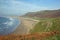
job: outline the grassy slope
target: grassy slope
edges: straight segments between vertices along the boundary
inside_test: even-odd
[[[39,23],[35,25],[35,26],[31,31],[31,33],[40,32],[46,32],[56,30],[56,31],[60,31],[60,18],[44,18],[46,19],[41,18]],[[60,40],[60,37],[57,33],[56,35],[45,39],[43,40]]]

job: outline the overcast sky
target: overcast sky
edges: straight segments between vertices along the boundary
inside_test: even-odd
[[[49,10],[60,9],[60,0],[0,0],[0,16],[4,16],[17,15],[22,15],[28,12],[36,11],[45,10]]]

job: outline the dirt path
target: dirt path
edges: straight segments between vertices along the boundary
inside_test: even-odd
[[[38,23],[38,20],[35,20],[30,18],[18,17],[18,18],[21,22],[21,24],[19,26],[12,34],[28,34],[31,28],[32,29],[36,23]]]
[[[47,25],[45,29],[45,31],[49,31],[50,29],[48,28],[51,28],[53,23],[48,21],[47,20]]]

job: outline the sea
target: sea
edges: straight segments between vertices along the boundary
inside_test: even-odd
[[[19,26],[17,25],[20,25],[20,20],[16,19],[18,18],[6,17],[0,17],[0,35],[7,35],[11,33],[15,30],[17,30],[15,29]]]

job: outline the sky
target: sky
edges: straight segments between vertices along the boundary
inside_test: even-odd
[[[14,16],[18,15],[18,16],[26,14],[28,12],[32,12],[44,10],[53,10],[60,9],[60,0],[0,0],[0,16]]]

